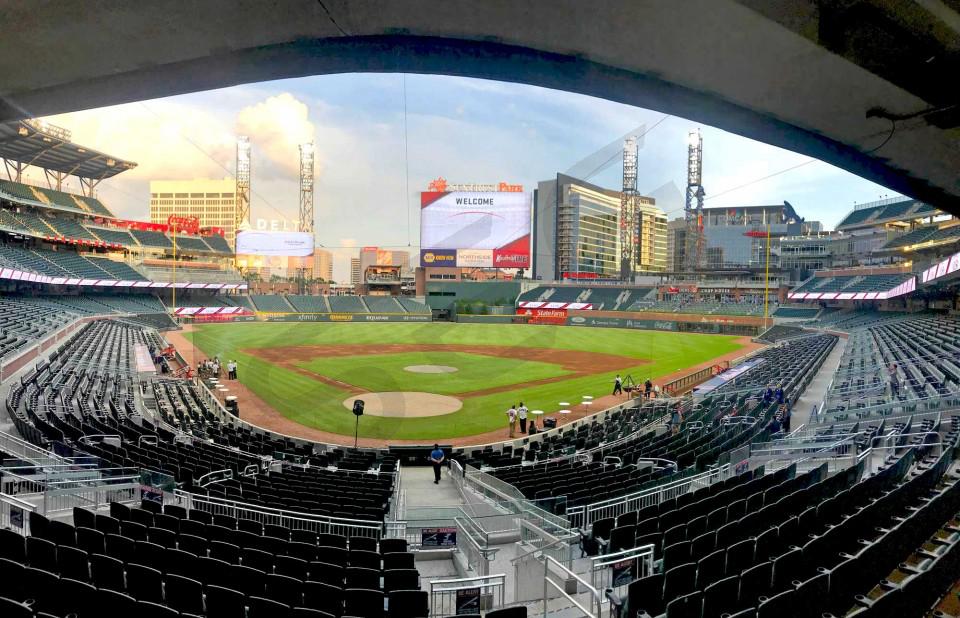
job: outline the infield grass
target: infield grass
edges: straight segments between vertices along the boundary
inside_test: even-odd
[[[310,345],[430,344],[507,346],[595,352],[629,357],[620,375],[632,375],[637,382],[675,372],[739,349],[736,337],[654,331],[553,326],[430,323],[257,323],[197,325],[187,336],[204,355],[238,360],[238,379],[281,414],[304,425],[344,435],[352,435],[354,419],[341,402],[350,395],[344,390],[263,360],[241,350]],[[448,394],[529,382],[566,373],[560,365],[454,352],[413,352],[375,356],[365,355],[312,359],[302,364],[309,370],[371,390],[421,391]],[[535,385],[465,399],[462,410],[445,416],[405,419],[365,416],[360,424],[360,436],[372,438],[426,440],[473,435],[504,427],[506,408],[522,399],[530,409],[556,410],[560,401],[580,402],[582,395],[602,396],[611,393],[613,375],[598,374],[545,384]],[[402,369],[411,364],[455,365],[460,371],[450,374],[413,374]]]

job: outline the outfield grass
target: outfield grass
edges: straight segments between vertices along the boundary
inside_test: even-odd
[[[280,413],[301,424],[344,435],[353,434],[353,417],[342,405],[346,392],[301,374],[274,365],[240,350],[305,345],[374,344],[443,344],[511,346],[597,352],[637,359],[620,370],[622,375],[631,374],[637,382],[686,368],[738,349],[735,337],[654,331],[553,326],[423,323],[358,324],[292,323],[245,323],[241,324],[202,324],[188,336],[205,355],[238,360],[240,380]],[[374,390],[423,390],[440,394],[510,384],[522,383],[564,372],[561,367],[547,363],[523,363],[481,355],[463,354],[465,361],[451,361],[451,352],[423,353],[317,359],[308,363],[311,370],[325,369],[347,381]],[[606,396],[612,388],[613,375],[596,375],[466,399],[460,412],[438,417],[405,419],[365,416],[360,425],[360,436],[373,438],[426,440],[442,437],[468,436],[504,427],[506,407],[522,399],[532,409],[556,410],[560,401],[580,401],[581,395]],[[408,364],[436,364],[456,366],[461,370],[453,374],[412,374],[401,369]],[[417,358],[414,363],[398,357]]]

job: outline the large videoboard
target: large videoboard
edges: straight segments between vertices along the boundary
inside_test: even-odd
[[[530,268],[531,194],[516,192],[422,192],[421,197],[421,265],[491,268]]]

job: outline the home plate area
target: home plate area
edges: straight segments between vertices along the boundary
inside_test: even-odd
[[[458,398],[422,392],[370,392],[350,397],[343,401],[344,407],[352,410],[355,399],[364,400],[364,413],[369,415],[394,418],[413,418],[439,416],[453,413],[461,409],[463,404]]]

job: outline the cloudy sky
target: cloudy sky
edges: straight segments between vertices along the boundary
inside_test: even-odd
[[[687,132],[700,126],[704,142],[704,182],[708,207],[791,202],[804,218],[820,220],[830,229],[856,204],[892,195],[892,191],[820,162],[680,118],[585,96],[520,85],[456,77],[386,74],[347,74],[268,82],[49,117],[48,121],[71,130],[77,142],[138,163],[137,169],[101,183],[98,196],[121,218],[149,218],[149,180],[220,178],[233,175],[236,134],[249,135],[252,145],[252,218],[296,220],[298,208],[298,144],[312,140],[317,144],[316,205],[317,242],[335,252],[335,279],[349,279],[349,257],[362,245],[418,250],[418,193],[439,175],[451,182],[512,182],[532,190],[537,181],[551,178],[642,124],[649,128],[639,154],[638,190],[655,198],[671,219],[682,214]],[[621,186],[619,163],[592,177],[591,182],[612,188]]]

